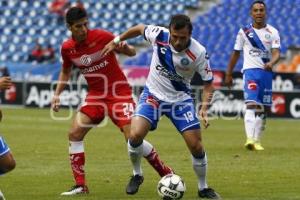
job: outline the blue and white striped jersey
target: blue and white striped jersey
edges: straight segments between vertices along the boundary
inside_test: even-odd
[[[264,69],[264,64],[270,61],[272,56],[271,50],[274,48],[280,48],[280,39],[278,31],[272,26],[268,24],[263,29],[257,29],[252,26],[252,23],[239,30],[238,34],[235,41],[234,50],[243,51],[244,57],[243,70],[253,68],[259,68]]]
[[[191,98],[190,93],[190,82],[195,72],[199,73],[204,81],[213,81],[213,75],[209,63],[208,56],[204,47],[192,37],[188,48],[180,52],[176,51],[169,42],[170,36],[169,30],[163,27],[149,25],[145,27],[144,39],[151,43],[153,47],[153,53],[150,67],[150,71],[146,83],[146,85],[151,93],[161,100],[167,102],[174,102],[183,101]]]

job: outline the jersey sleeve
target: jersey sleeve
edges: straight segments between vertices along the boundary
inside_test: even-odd
[[[234,50],[238,51],[242,51],[243,49],[244,44],[245,40],[243,36],[243,31],[244,30],[240,29],[236,37],[234,48]]]
[[[148,25],[145,27],[144,34],[144,39],[150,43],[153,44],[155,43],[157,37],[162,29],[162,27],[152,25]]]
[[[67,51],[62,45],[61,49],[62,63],[63,61],[62,65],[64,68],[68,68],[72,67],[72,62],[67,53]]]
[[[281,45],[280,38],[278,31],[277,30],[274,34],[272,42],[272,48],[276,48],[280,49]]]
[[[209,62],[209,57],[206,51],[204,51],[198,58],[196,62],[196,70],[200,75],[203,81],[206,82],[211,82],[213,79],[213,75]]]

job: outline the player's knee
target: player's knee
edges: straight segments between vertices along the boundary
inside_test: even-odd
[[[129,137],[128,139],[132,142],[136,144],[142,143],[142,142],[144,138],[147,134],[149,129],[147,126],[147,124],[137,124],[133,125],[132,123],[131,127]]]
[[[130,135],[129,139],[130,141],[131,142],[135,144],[137,144],[142,143],[143,139],[143,138],[138,135]]]
[[[190,148],[193,155],[197,155],[202,153],[203,151],[204,153],[204,149],[202,144],[200,143],[202,142],[195,142],[191,144],[190,143]]]
[[[16,163],[14,159],[13,158],[12,156],[11,158],[10,158],[3,163],[2,164],[1,168],[0,169],[0,175],[3,174],[7,173],[7,172],[11,171],[16,167]]]
[[[258,106],[254,103],[247,103],[246,106],[247,109],[255,110],[257,107]]]
[[[72,141],[82,141],[83,139],[83,134],[82,134],[79,132],[74,130],[70,130],[68,136],[69,136],[69,140]]]
[[[137,144],[142,143],[143,139],[143,135],[141,134],[140,133],[140,132],[133,130],[130,131],[129,139],[131,142]]]
[[[13,170],[14,168],[15,170],[16,165],[16,161],[12,158],[9,163],[8,163],[6,167],[7,171],[8,172]]]

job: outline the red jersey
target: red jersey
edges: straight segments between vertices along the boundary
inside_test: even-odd
[[[101,58],[100,53],[104,46],[110,42],[114,37],[113,33],[98,29],[93,30],[88,30],[87,37],[85,41],[78,43],[72,37],[62,43],[61,53],[63,61],[63,67],[69,68],[73,65],[79,68],[81,72],[85,78],[88,84],[89,92],[93,92],[100,93],[106,92],[110,93],[116,89],[120,89],[120,87],[130,88],[126,78],[121,69],[117,61],[115,54],[112,52],[105,56]]]

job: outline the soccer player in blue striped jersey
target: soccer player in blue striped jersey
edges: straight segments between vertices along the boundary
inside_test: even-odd
[[[213,189],[208,187],[206,180],[207,158],[202,142],[201,136],[200,125],[193,99],[191,95],[190,81],[196,71],[200,74],[204,82],[204,86],[202,100],[202,106],[199,114],[203,119],[204,127],[208,127],[207,111],[209,100],[213,91],[212,81],[213,75],[209,63],[207,54],[205,49],[201,44],[191,37],[193,27],[188,16],[180,14],[172,16],[168,29],[158,26],[141,24],[130,28],[112,41],[103,49],[102,54],[104,55],[115,49],[118,43],[124,40],[142,35],[152,45],[153,49],[152,61],[150,67],[150,71],[143,92],[140,97],[138,106],[132,119],[132,125],[130,135],[128,142],[128,150],[133,167],[133,175],[125,191],[129,194],[134,194],[138,191],[143,179],[143,174],[140,163],[142,154],[143,139],[149,131],[156,129],[160,117],[164,115],[168,117],[182,136],[191,153],[193,168],[198,178],[198,194],[200,198],[219,199],[220,197]]]
[[[273,76],[272,69],[275,63],[276,64],[280,57],[280,39],[278,31],[273,27],[266,23],[266,4],[262,1],[254,1],[251,5],[251,15],[253,20],[252,24],[247,25],[239,30],[234,47],[234,50],[231,56],[226,73],[225,84],[230,88],[232,85],[232,72],[240,56],[240,51],[243,51],[244,57],[243,69],[242,69],[244,81],[244,96],[246,105],[246,109],[244,117],[244,121],[247,140],[246,139],[245,147],[250,150],[256,150],[260,151],[264,149],[261,144],[261,138],[265,125],[267,113],[269,113],[272,102],[272,78]]]
[[[3,137],[1,135],[0,137],[0,176],[14,169],[16,165],[16,163],[10,150]],[[1,77],[0,80],[0,89],[3,90],[8,89],[10,88],[12,83],[10,77]],[[0,190],[0,200],[5,200],[3,193]],[[2,119],[2,112],[0,109],[0,122]]]

